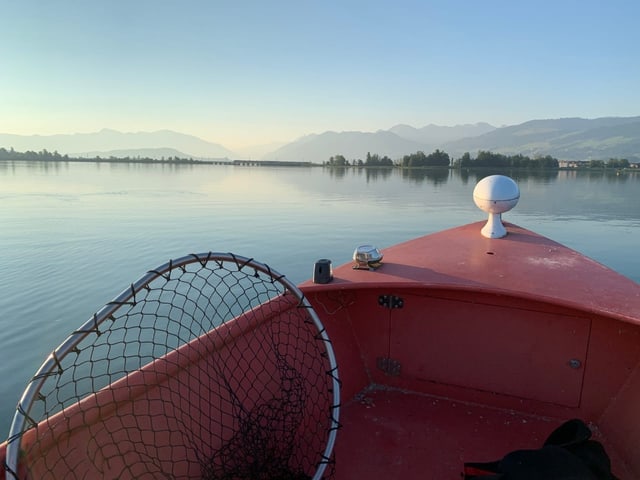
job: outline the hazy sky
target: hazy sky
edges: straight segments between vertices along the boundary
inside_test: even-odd
[[[446,125],[484,121],[500,126],[538,118],[620,116],[640,115],[640,1],[540,0],[342,1],[163,1],[115,0],[93,1],[0,1],[0,133],[35,134],[90,132],[106,127],[124,131],[148,131],[166,128],[202,137],[233,149],[275,141],[290,141],[305,134],[347,130],[376,131],[403,122],[418,127],[431,123]]]

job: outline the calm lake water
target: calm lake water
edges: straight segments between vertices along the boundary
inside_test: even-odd
[[[330,258],[335,265],[350,261],[355,246],[370,242],[381,248],[420,235],[486,218],[473,204],[472,193],[476,181],[489,173],[463,175],[456,171],[403,173],[399,171],[327,170],[320,168],[293,168],[178,165],[0,162],[0,437],[6,437],[16,403],[28,380],[45,358],[67,335],[140,276],[171,258],[208,251],[231,252],[264,262],[297,283],[311,277],[315,259]],[[640,174],[608,175],[601,173],[556,172],[535,176],[513,173],[521,189],[521,202],[504,219],[555,239],[640,282]]]

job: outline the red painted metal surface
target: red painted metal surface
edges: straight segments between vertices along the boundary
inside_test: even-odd
[[[640,478],[640,456],[633,451],[640,432],[640,370],[640,286],[596,262],[549,239],[507,223],[508,237],[497,240],[480,236],[481,222],[426,236],[384,249],[383,265],[375,271],[353,269],[350,263],[334,269],[334,280],[328,284],[305,283],[301,287],[318,312],[334,340],[339,365],[353,364],[355,359],[364,366],[368,381],[358,377],[353,379],[357,387],[349,388],[352,378],[343,376],[344,427],[337,444],[337,478],[459,478],[464,461],[494,461],[515,448],[538,448],[548,433],[563,420],[578,417],[588,421],[612,458],[616,474],[622,479]],[[382,308],[377,300],[381,297],[403,299],[400,308]],[[347,352],[341,347],[344,342],[350,346]]]
[[[304,283],[304,289],[310,292],[324,288],[364,288],[371,286],[386,288],[417,286],[441,287],[479,292],[511,294],[522,298],[535,300],[609,316],[640,324],[640,286],[631,280],[611,270],[599,263],[547,238],[517,226],[506,223],[508,235],[501,239],[489,239],[481,236],[480,230],[484,223],[478,222],[414,239],[382,250],[384,257],[382,267],[374,271],[352,269],[349,264],[334,269],[334,280],[327,286]]]
[[[571,368],[569,361],[585,363],[590,323],[585,318],[514,307],[510,305],[491,305],[474,302],[465,303],[448,299],[413,297],[405,295],[404,309],[392,311],[392,321],[390,357],[396,359],[404,366],[402,374],[409,378],[449,384],[573,407],[579,406],[583,380],[584,368]]]
[[[367,479],[407,479],[460,480],[464,462],[482,462],[498,460],[514,449],[539,449],[549,434],[561,423],[560,419],[525,414],[517,411],[398,391],[377,390],[366,393],[345,406],[343,426],[336,448],[336,480]],[[638,479],[594,425],[594,439],[603,443],[613,462],[615,474],[622,480]]]

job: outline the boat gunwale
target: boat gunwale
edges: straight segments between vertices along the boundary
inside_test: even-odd
[[[573,310],[589,315],[598,315],[640,326],[640,284],[580,252],[530,230],[505,222],[509,233],[505,239],[488,239],[480,236],[479,231],[484,222],[475,222],[415,238],[382,250],[385,255],[382,266],[373,271],[353,269],[348,262],[335,269],[332,281],[326,284],[316,284],[309,280],[298,286],[306,294],[330,291],[423,289],[428,290],[450,290],[461,294],[472,292],[482,295],[504,296]],[[523,242],[523,235],[528,237],[524,241],[538,245],[538,249],[546,250],[557,257],[571,259],[573,264],[561,271],[550,259],[551,267],[543,261],[536,266],[532,260],[527,264],[509,262],[522,251],[518,244]],[[452,253],[453,260],[473,266],[464,271],[469,277],[451,275],[460,267],[452,262],[448,263],[432,256],[426,247],[435,244],[434,252],[450,242],[458,242],[449,248],[466,249],[463,254]],[[583,293],[563,284],[555,285],[556,289],[550,288],[546,283],[552,284],[553,277],[565,278],[570,275],[589,287]],[[521,286],[504,280],[508,277],[519,279]],[[536,288],[535,280],[546,284],[544,288]],[[518,276],[534,279],[529,283],[523,282]],[[497,274],[490,269],[496,264],[501,273]],[[531,257],[536,260],[553,257]],[[488,263],[484,257],[489,257],[492,263]],[[623,298],[626,302],[614,303]],[[422,271],[409,273],[410,269]],[[406,254],[408,250],[413,250],[411,255]]]
[[[640,325],[640,318],[608,310],[585,306],[579,302],[565,301],[556,297],[547,296],[505,289],[465,286],[457,284],[435,283],[409,281],[401,284],[394,282],[382,282],[374,284],[366,282],[359,283],[339,284],[334,288],[329,288],[325,285],[304,286],[300,288],[309,299],[312,294],[334,291],[392,290],[397,291],[415,290],[436,291],[450,291],[458,293],[476,293],[482,295],[491,295],[495,297],[505,297],[532,302],[541,305],[547,305],[571,310],[582,314],[602,316],[634,325]],[[456,300],[464,302],[468,302],[462,297]],[[494,306],[495,303],[485,302]]]

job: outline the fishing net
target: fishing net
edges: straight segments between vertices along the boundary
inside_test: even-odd
[[[281,275],[255,260],[230,254],[210,253],[183,257],[152,270],[100,310],[52,352],[29,383],[17,407],[7,445],[6,474],[8,479],[202,479],[206,480],[257,479],[319,479],[333,476],[332,450],[338,425],[339,380],[332,348],[324,327],[300,291]]]

